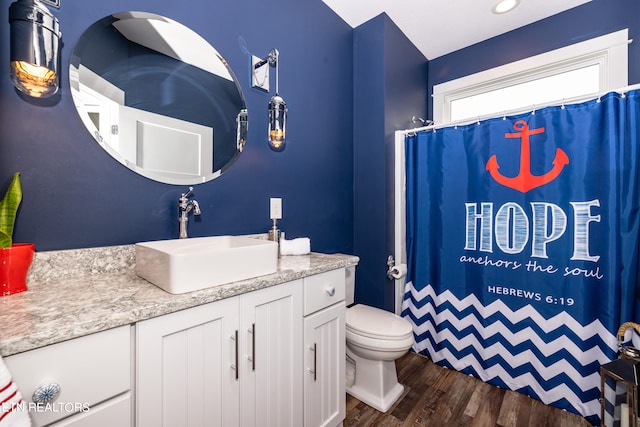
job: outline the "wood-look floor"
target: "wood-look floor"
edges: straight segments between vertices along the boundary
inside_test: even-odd
[[[520,393],[502,389],[489,385],[473,377],[438,366],[425,357],[410,352],[396,362],[399,381],[406,387],[403,396],[384,414],[347,395],[345,426],[367,427],[372,426],[420,426],[457,427],[461,426],[540,427],[583,427],[592,425],[582,417],[544,404]]]

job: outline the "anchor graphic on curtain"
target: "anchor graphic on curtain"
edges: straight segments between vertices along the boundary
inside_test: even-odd
[[[519,191],[525,193],[532,189],[546,184],[554,180],[562,171],[565,165],[569,164],[569,158],[561,148],[557,148],[555,157],[552,163],[554,165],[551,171],[539,176],[532,174],[531,169],[531,152],[529,136],[542,133],[544,132],[544,127],[535,129],[529,129],[528,125],[524,120],[519,120],[514,125],[514,129],[519,130],[521,132],[504,134],[508,138],[521,138],[520,170],[518,175],[514,177],[506,177],[502,175],[498,171],[500,167],[495,154],[489,159],[486,165],[486,169],[497,182],[505,186]]]

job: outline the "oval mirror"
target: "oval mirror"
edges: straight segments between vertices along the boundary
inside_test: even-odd
[[[245,101],[241,88],[230,67],[221,55],[203,38],[182,24],[161,16],[144,12],[124,12],[105,17],[88,28],[80,38],[72,54],[69,73],[71,90],[76,108],[84,124],[97,142],[112,156],[127,167],[148,178],[165,183],[185,185],[205,182],[217,177],[230,167],[242,151],[246,141],[248,119]]]

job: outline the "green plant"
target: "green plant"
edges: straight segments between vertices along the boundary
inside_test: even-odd
[[[2,200],[0,203],[0,248],[7,248],[12,246],[12,237],[17,211],[22,199],[22,191],[20,179],[20,173],[16,171]]]

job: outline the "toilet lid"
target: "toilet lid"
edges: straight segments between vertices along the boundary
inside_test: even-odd
[[[412,335],[412,326],[408,321],[390,312],[373,307],[358,304],[347,309],[346,314],[346,329],[360,335],[374,338],[397,339],[404,339]]]

